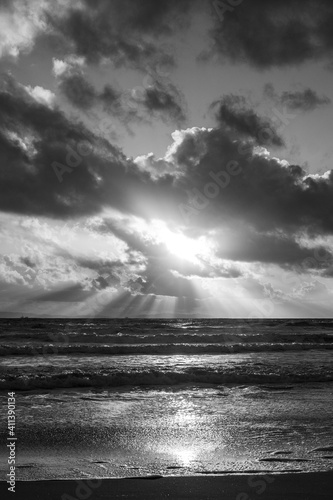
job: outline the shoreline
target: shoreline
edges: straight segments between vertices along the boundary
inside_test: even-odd
[[[260,474],[224,474],[185,476],[149,476],[125,478],[61,480],[17,481],[14,495],[6,488],[10,485],[4,481],[0,481],[0,490],[1,498],[14,498],[18,500],[109,500],[119,499],[156,500],[162,499],[233,500],[287,500],[331,500],[333,490],[333,470],[324,472],[309,472]]]

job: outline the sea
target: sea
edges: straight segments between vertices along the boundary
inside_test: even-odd
[[[217,474],[225,473],[317,471],[332,470],[333,460],[333,319],[297,319],[291,320],[257,319],[42,319],[0,319],[0,397],[1,401],[0,458],[0,479],[6,480],[8,472],[7,424],[8,392],[15,396],[16,480]]]

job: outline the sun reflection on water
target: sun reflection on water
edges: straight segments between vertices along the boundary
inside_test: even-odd
[[[186,466],[190,465],[195,459],[197,455],[195,449],[191,448],[180,447],[176,447],[171,450],[170,451],[181,465]]]

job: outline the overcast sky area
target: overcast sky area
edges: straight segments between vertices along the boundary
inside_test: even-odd
[[[333,102],[333,2],[329,0],[219,0],[0,0],[0,173],[0,314],[11,312],[27,315],[117,317],[332,317],[333,281],[333,175],[331,171]]]

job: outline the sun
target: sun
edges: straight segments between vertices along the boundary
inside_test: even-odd
[[[180,233],[175,233],[169,230],[164,236],[164,242],[169,252],[185,260],[193,261],[204,252],[204,248],[202,242],[195,240],[191,239]]]
[[[166,225],[160,221],[154,225],[155,235],[158,241],[164,245],[170,253],[178,258],[195,263],[198,263],[201,259],[209,257],[210,245],[206,238],[202,236],[196,239],[188,237],[179,231],[171,231]]]

